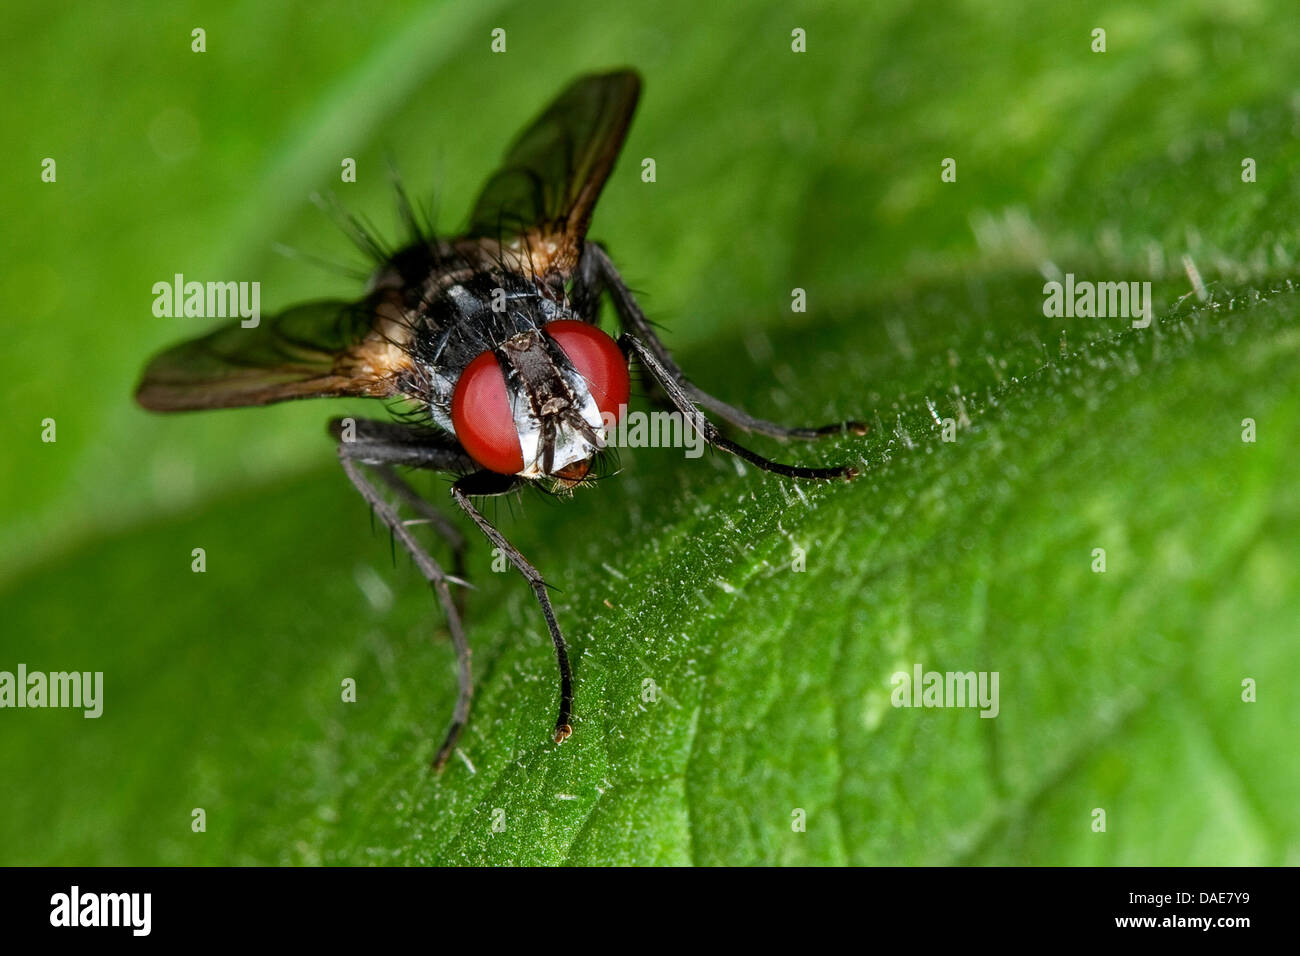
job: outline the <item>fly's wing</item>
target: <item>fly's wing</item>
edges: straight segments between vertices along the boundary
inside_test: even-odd
[[[503,252],[523,250],[525,270],[540,276],[558,275],[567,279],[577,264],[594,206],[624,142],[640,92],[640,78],[631,69],[583,77],[572,83],[513,143],[500,168],[486,183],[472,211],[468,236],[488,240],[500,240]]]
[[[136,394],[137,402],[154,411],[175,411],[263,405],[291,399],[340,396],[390,397],[399,393],[399,382],[413,364],[405,348],[411,332],[395,305],[381,298],[355,303],[324,301],[297,306],[246,329],[235,321],[207,335],[181,343],[155,356],[146,368]]]

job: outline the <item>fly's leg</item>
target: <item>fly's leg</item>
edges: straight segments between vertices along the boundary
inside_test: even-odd
[[[460,666],[458,674],[460,691],[453,723],[433,765],[439,770],[445,764],[468,717],[470,691],[469,648],[465,641],[456,605],[449,595],[449,583],[465,583],[445,574],[410,534],[407,524],[401,521],[357,467],[358,461],[377,468],[382,477],[385,470],[401,484],[393,489],[426,517],[437,513],[390,469],[395,464],[425,469],[473,472],[452,484],[453,499],[526,578],[541,606],[556,652],[561,677],[560,710],[554,735],[557,743],[572,734],[572,674],[565,645],[541,575],[471,503],[469,497],[507,494],[522,483],[515,477],[481,471],[455,442],[436,432],[388,422],[339,419],[331,422],[331,431],[339,440],[339,457],[346,473],[367,501],[409,552],[433,587],[447,615]]]
[[[453,554],[453,583],[464,584],[466,540],[460,531],[393,470],[394,465],[436,470],[472,471],[477,467],[458,445],[441,432],[418,426],[366,419],[335,419],[330,422],[329,431],[347,450],[348,457],[374,466],[379,477],[451,546]],[[456,590],[454,597],[459,612],[464,615],[465,594]]]
[[[459,577],[448,576],[442,568],[414,538],[407,523],[402,520],[363,472],[362,463],[375,467],[385,481],[397,480],[393,487],[407,501],[407,492],[415,499],[423,500],[390,469],[393,463],[410,464],[418,461],[421,468],[456,468],[463,454],[458,447],[431,442],[418,449],[410,433],[398,434],[401,426],[361,420],[352,423],[356,430],[349,441],[346,419],[330,423],[342,436],[338,448],[340,463],[345,473],[364,499],[408,552],[431,587],[445,614],[457,658],[458,694],[451,724],[432,764],[435,770],[441,772],[450,756],[468,719],[472,689],[470,662],[471,652],[463,630],[459,606],[450,593],[450,583],[464,584]],[[464,546],[464,538],[439,515],[435,527],[450,529]],[[417,508],[427,517],[437,513],[425,503]]]
[[[757,418],[701,390],[689,380],[673,360],[603,248],[592,242],[584,246],[575,305],[588,311],[582,314],[595,315],[595,303],[602,288],[609,291],[624,330],[641,341],[654,357],[665,376],[676,384],[692,403],[697,403],[735,427],[784,440],[793,438],[807,440],[846,433],[864,435],[868,430],[868,425],[857,421],[848,421],[810,428],[793,428]]]
[[[813,468],[787,465],[766,458],[726,438],[699,410],[683,387],[662,364],[649,346],[630,333],[624,333],[617,342],[626,354],[634,355],[645,367],[664,390],[672,404],[710,445],[737,456],[766,471],[791,478],[823,480],[841,479],[850,480],[857,476],[857,469],[847,466]]]
[[[555,649],[560,676],[560,703],[554,736],[555,743],[560,743],[572,734],[573,681],[566,644],[555,617],[547,591],[547,585],[538,571],[478,510],[470,500],[470,496],[489,496],[506,494],[520,486],[521,482],[519,478],[486,471],[479,471],[457,480],[451,487],[451,494],[458,505],[472,519],[493,545],[501,551],[528,582],[543,613]]]
[[[423,522],[431,526],[449,545],[452,551],[452,582],[468,585],[465,581],[465,555],[467,544],[465,537],[452,523],[426,500],[388,464],[375,465],[375,473],[398,494],[401,500],[420,515]],[[453,592],[453,600],[461,617],[465,614],[465,589],[459,589]]]
[[[478,467],[455,441],[443,432],[427,427],[359,418],[340,418],[329,421],[329,432],[339,443],[339,452],[351,459],[374,465],[398,465],[428,470],[470,472]]]

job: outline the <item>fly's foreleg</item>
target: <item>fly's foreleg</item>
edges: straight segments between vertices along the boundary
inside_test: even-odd
[[[617,342],[626,354],[633,356],[646,368],[664,390],[672,404],[710,445],[737,456],[766,471],[791,478],[826,480],[839,479],[850,480],[857,476],[857,469],[847,466],[814,468],[786,465],[766,458],[728,439],[702,414],[681,384],[668,372],[650,347],[631,333],[624,333]]]
[[[664,376],[672,380],[691,402],[700,405],[735,427],[781,439],[797,439],[810,440],[826,436],[848,434],[866,435],[868,428],[863,422],[848,421],[813,427],[789,427],[754,417],[702,390],[689,380],[674,361],[604,250],[598,245],[589,242],[584,248],[579,287],[587,291],[579,306],[595,311],[590,299],[602,289],[608,290],[625,332],[639,339],[654,357]]]

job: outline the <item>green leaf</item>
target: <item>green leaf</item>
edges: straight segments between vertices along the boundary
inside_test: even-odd
[[[90,721],[74,710],[0,710],[0,862],[73,864],[420,863],[805,863],[1260,864],[1300,860],[1300,768],[1293,743],[1300,669],[1300,490],[1286,459],[1300,436],[1296,109],[1277,63],[1294,62],[1300,35],[1282,9],[1161,4],[1080,15],[1056,5],[928,10],[903,3],[760,9],[744,20],[689,5],[650,26],[616,10],[507,4],[474,14],[414,6],[372,20],[331,8],[311,33],[290,16],[240,11],[209,22],[209,54],[188,53],[192,13],[30,31],[31,45],[5,51],[20,85],[10,105],[17,154],[35,156],[14,187],[17,226],[4,239],[18,369],[10,383],[0,588],[4,669],[104,671],[104,716]],[[270,242],[342,250],[304,198],[335,183],[340,155],[355,155],[363,175],[347,205],[362,212],[386,206],[383,154],[391,146],[412,185],[437,180],[449,229],[513,132],[577,71],[626,61],[646,74],[642,111],[594,225],[697,382],[759,415],[804,424],[864,415],[871,435],[759,450],[802,463],[856,461],[863,475],[851,485],[792,485],[714,454],[694,461],[671,449],[625,451],[621,475],[565,502],[532,495],[498,506],[495,518],[551,582],[577,673],[575,736],[558,747],[549,740],[557,694],[553,655],[530,591],[474,538],[468,602],[477,696],[459,756],[437,777],[427,767],[452,710],[455,659],[425,584],[389,545],[332,461],[324,419],[366,403],[316,403],[188,417],[153,418],[130,407],[132,380],[151,348],[198,330],[151,318],[149,285],[176,272],[262,278],[266,307],[355,291],[344,280],[268,259]],[[1045,274],[1101,281],[1152,280],[1156,321],[1043,317]],[[892,707],[894,674],[923,670],[999,673],[999,712]],[[155,54],[118,86],[91,79],[142,43]],[[42,155],[59,157],[59,185],[38,183]],[[488,29],[507,27],[510,53],[488,53]],[[808,29],[809,53],[788,53],[794,25]],[[640,157],[656,157],[658,183],[639,183]],[[421,482],[433,502],[449,505],[444,479]],[[1108,53],[1087,49],[1095,25],[1108,28]],[[789,313],[792,288],[808,290],[809,312]],[[58,420],[58,443],[38,441],[44,417]],[[76,99],[88,125],[73,129],[65,106]],[[1241,182],[1245,156],[1258,161],[1258,183]],[[959,179],[941,183],[940,160],[952,156]]]

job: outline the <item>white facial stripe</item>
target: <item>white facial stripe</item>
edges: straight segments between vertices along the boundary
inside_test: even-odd
[[[540,421],[533,415],[527,397],[520,390],[514,395],[512,409],[524,460],[524,467],[518,474],[523,477],[534,478],[543,476],[542,465],[542,431]],[[561,424],[556,431],[553,451],[552,472],[571,464],[589,459],[605,445],[593,445],[571,425]],[[604,437],[604,425],[599,409],[584,380],[578,373],[561,368],[561,373],[574,396],[582,403],[581,417],[596,435]]]

